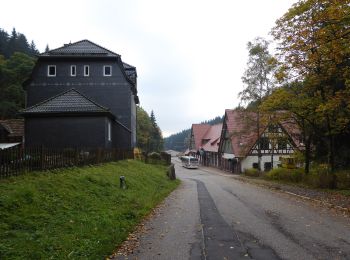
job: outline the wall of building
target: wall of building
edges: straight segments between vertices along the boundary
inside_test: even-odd
[[[70,147],[107,148],[112,148],[112,141],[108,141],[107,134],[108,128],[107,123],[109,119],[106,117],[99,117],[70,117],[26,118],[25,123],[25,137],[26,135],[25,144],[27,146],[37,146],[41,145],[49,147],[61,148]]]
[[[253,163],[258,163],[258,156],[247,156],[247,157],[241,160],[241,168],[242,172],[246,169],[254,168],[253,167]],[[275,154],[273,157],[273,168],[278,168],[278,165],[282,163],[279,160],[280,157],[288,157],[288,155],[279,155]],[[261,161],[261,165],[263,171],[265,163],[271,163],[271,155],[263,155]]]
[[[115,122],[113,126],[113,147],[120,149],[129,149],[134,147],[132,146],[131,145],[131,140],[132,140],[131,136],[131,132],[127,129],[119,124]]]
[[[49,98],[59,94],[69,89],[74,88],[98,104],[110,109],[110,110],[120,122],[130,129],[136,121],[133,118],[136,113],[133,115],[132,108],[135,104],[133,101],[133,94],[131,88],[131,83],[127,81],[123,73],[116,60],[109,60],[87,59],[78,58],[74,59],[61,61],[39,60],[39,61],[33,72],[32,81],[27,87],[26,100],[27,107],[32,106]],[[48,65],[56,65],[56,77],[47,77],[47,71]],[[103,68],[106,64],[112,66],[112,76],[103,76]],[[70,65],[76,65],[77,76],[70,76]],[[90,73],[87,78],[83,73],[84,65],[90,65]]]

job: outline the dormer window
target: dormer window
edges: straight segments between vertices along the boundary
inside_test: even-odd
[[[47,73],[48,77],[55,77],[56,75],[56,65],[48,65],[48,69]]]
[[[71,65],[71,76],[76,76],[76,65]]]
[[[89,65],[84,65],[84,76],[89,76]]]
[[[112,66],[104,66],[104,76],[112,76]]]

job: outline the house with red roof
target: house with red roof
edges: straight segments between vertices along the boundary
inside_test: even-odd
[[[295,151],[303,149],[300,131],[296,123],[290,119],[272,120],[271,117],[266,117],[260,116],[258,128],[258,117],[257,113],[238,110],[234,110],[226,109],[221,134],[221,141],[219,147],[220,165],[222,169],[236,173],[242,172],[246,169],[253,168],[258,168],[260,156],[260,169],[267,171],[272,168],[276,168],[281,164],[280,157],[290,157]]]
[[[193,124],[191,130],[189,152],[200,157],[202,164],[208,166],[219,166],[218,148],[219,150],[220,137],[222,128],[222,124],[211,125],[209,124]]]

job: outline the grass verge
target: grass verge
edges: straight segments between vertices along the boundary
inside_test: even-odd
[[[166,167],[162,166],[145,164],[139,161],[129,160],[89,167],[73,168],[48,172],[32,173],[0,181],[0,259],[102,259],[111,254],[115,247],[123,241],[134,227],[145,216],[173,190],[177,187],[180,181],[169,181],[166,176]],[[119,188],[119,175],[124,175],[128,187],[125,191]]]

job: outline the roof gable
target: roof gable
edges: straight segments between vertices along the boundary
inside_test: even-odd
[[[96,103],[90,99],[86,97],[76,90],[75,89],[71,89],[51,98],[46,100],[31,107],[27,108],[22,111],[23,114],[29,114],[50,113],[60,113],[83,112],[109,112],[108,109]]]
[[[245,157],[250,151],[256,143],[258,139],[258,136],[262,135],[265,130],[266,130],[268,123],[266,120],[260,120],[260,130],[258,135],[257,130],[257,114],[253,112],[242,111],[236,110],[225,110],[225,122],[227,129],[227,137],[231,139],[232,150],[236,157]],[[300,130],[296,123],[289,120],[282,120],[279,124],[284,130],[287,135],[291,137],[295,146],[298,147],[300,146],[300,142],[297,137],[298,134],[300,134]]]
[[[221,132],[223,124],[219,123],[221,124],[211,125],[210,127],[203,137],[202,139],[208,140],[208,142],[202,146],[205,151],[215,152],[218,152],[219,145]]]
[[[39,55],[40,57],[61,56],[88,56],[109,57],[120,57],[120,55],[115,53],[88,40],[83,40],[73,43],[65,44],[62,47],[54,49]]]
[[[199,150],[202,144],[202,140],[204,136],[210,127],[210,125],[208,124],[192,124],[192,134],[194,141],[195,147],[191,147],[197,150]]]

